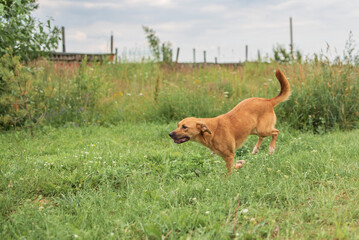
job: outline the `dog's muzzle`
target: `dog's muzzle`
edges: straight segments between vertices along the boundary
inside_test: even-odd
[[[175,132],[170,132],[169,135],[174,141],[175,143],[180,144],[190,140],[190,137],[186,136],[178,137]]]

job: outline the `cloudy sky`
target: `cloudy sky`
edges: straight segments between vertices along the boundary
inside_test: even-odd
[[[197,61],[203,61],[203,50],[207,51],[207,61],[213,61],[216,56],[220,62],[236,62],[245,60],[245,45],[249,45],[249,59],[256,59],[258,49],[263,57],[267,54],[272,57],[272,48],[278,44],[289,48],[290,39],[289,34],[289,17],[293,19],[294,46],[308,56],[326,49],[328,43],[332,55],[342,55],[350,30],[359,48],[359,0],[207,0],[62,0],[38,0],[39,8],[33,15],[43,21],[50,17],[54,18],[54,24],[58,26],[65,26],[67,52],[97,53],[110,51],[110,34],[114,34],[114,47],[118,48],[120,55],[126,54],[127,58],[135,58],[139,55],[149,53],[142,25],[148,26],[155,30],[161,41],[169,41],[174,49],[180,48],[180,55],[179,60],[190,62],[193,58],[193,48],[196,48],[196,55]]]

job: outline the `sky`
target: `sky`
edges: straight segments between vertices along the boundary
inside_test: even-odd
[[[351,30],[355,42],[359,44],[359,0],[211,0],[42,0],[38,0],[39,7],[32,15],[42,21],[46,21],[50,16],[53,20],[53,25],[65,27],[66,52],[95,53],[110,53],[110,35],[114,35],[114,48],[117,48],[120,56],[135,60],[149,54],[148,46],[142,26],[147,26],[154,30],[162,42],[170,42],[175,52],[180,47],[179,62],[193,62],[193,49],[196,48],[196,62],[203,61],[203,51],[206,51],[207,62],[213,62],[216,56],[219,62],[237,62],[245,60],[245,46],[248,44],[249,60],[255,60],[259,51],[262,57],[273,57],[272,49],[279,44],[289,49],[290,39],[289,20],[292,16],[294,49],[301,51],[304,56],[312,57],[314,53],[324,52],[328,57],[342,55]],[[62,51],[62,46],[60,42],[58,51]]]

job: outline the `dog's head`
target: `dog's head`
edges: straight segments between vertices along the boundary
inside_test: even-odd
[[[182,143],[186,142],[190,140],[196,140],[197,137],[201,134],[202,134],[206,133],[211,134],[211,132],[206,125],[206,124],[196,118],[190,117],[191,118],[186,118],[179,122],[178,124],[178,128],[173,131],[169,133],[169,135],[174,141],[174,142],[179,144]]]

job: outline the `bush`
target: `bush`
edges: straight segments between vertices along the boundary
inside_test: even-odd
[[[19,57],[12,55],[12,51],[11,50],[0,58],[0,129],[21,128],[27,127],[31,129],[31,134],[33,134],[33,128],[44,115],[45,107],[43,99],[41,99],[44,92],[33,83],[33,72],[31,68],[23,67],[19,61]]]

